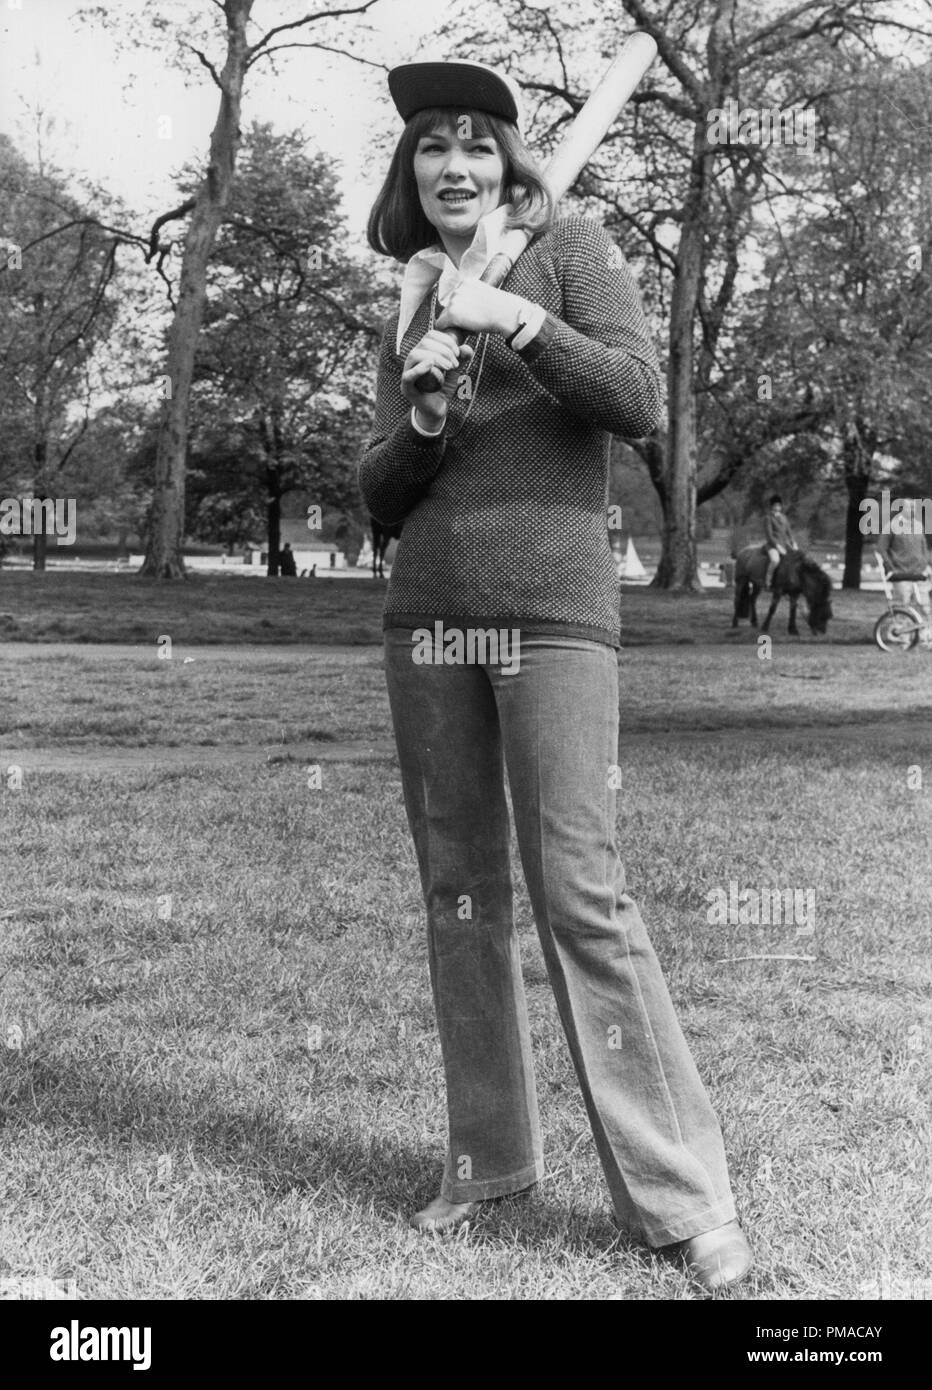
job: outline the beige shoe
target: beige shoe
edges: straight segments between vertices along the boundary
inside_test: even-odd
[[[451,1203],[439,1195],[424,1209],[416,1213],[410,1220],[410,1224],[421,1233],[447,1233],[469,1222],[478,1210],[479,1202],[461,1204]]]
[[[746,1276],[753,1264],[753,1254],[737,1220],[723,1226],[696,1236],[680,1243],[678,1249],[692,1278],[710,1293],[738,1282]]]

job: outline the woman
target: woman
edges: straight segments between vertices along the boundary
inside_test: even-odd
[[[606,519],[609,435],[644,436],[661,418],[661,375],[633,281],[617,249],[597,224],[576,216],[554,222],[549,196],[520,138],[520,99],[509,79],[478,63],[408,64],[389,74],[389,90],[406,125],[368,224],[373,249],[407,263],[398,314],[387,325],[381,348],[373,432],[360,465],[361,492],[375,519],[403,525],[384,613],[386,674],[406,806],[427,908],[430,970],[447,1086],[449,1141],[440,1194],[412,1220],[419,1230],[450,1230],[471,1217],[480,1202],[534,1186],[544,1171],[525,1002],[513,917],[506,765],[522,862],[546,963],[620,1226],[633,1237],[682,1255],[694,1276],[710,1290],[744,1277],[752,1257],[736,1220],[719,1128],[679,1027],[656,959],[626,885],[614,840],[618,709],[618,587]],[[500,290],[478,282],[505,226],[530,228],[535,237]],[[418,378],[437,370],[443,389],[418,391]],[[445,330],[453,325],[471,333],[462,347]]]

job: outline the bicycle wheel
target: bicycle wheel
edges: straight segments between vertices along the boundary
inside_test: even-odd
[[[917,645],[922,624],[918,615],[907,609],[895,608],[880,616],[875,626],[874,639],[881,650],[890,653],[904,653]]]

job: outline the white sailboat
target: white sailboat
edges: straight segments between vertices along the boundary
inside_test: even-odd
[[[639,558],[632,538],[629,536],[625,554],[623,559],[619,561],[618,571],[619,577],[627,580],[642,579],[647,578],[647,572]]]

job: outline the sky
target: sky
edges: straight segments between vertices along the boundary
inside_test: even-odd
[[[216,11],[208,0],[109,0],[110,27],[78,22],[79,0],[0,0],[0,128],[33,164],[39,159],[87,178],[119,196],[144,224],[177,204],[174,173],[186,160],[205,157],[220,95],[209,74],[191,54],[183,71],[172,65],[174,25],[162,40],[151,24],[152,13],[211,20]],[[247,79],[244,126],[254,119],[271,122],[279,130],[302,128],[316,145],[342,162],[344,203],[351,231],[360,235],[384,170],[364,168],[374,125],[390,121],[400,134],[402,124],[386,101],[385,72],[348,58],[308,49],[278,55],[276,75],[268,61],[257,64]],[[344,21],[353,51],[387,64],[445,56],[429,36],[450,8],[447,0],[379,0],[361,22]],[[270,27],[324,7],[322,0],[256,0],[252,42]],[[160,42],[160,50],[132,47],[129,41],[135,31]],[[222,61],[223,36],[218,34],[207,55]],[[37,138],[37,112],[42,112],[42,135]]]
[[[31,162],[38,163],[37,112],[42,114],[41,154],[45,161],[96,183],[122,198],[146,230],[154,217],[178,204],[175,173],[187,160],[204,160],[217,111],[218,92],[209,74],[190,53],[181,69],[173,61],[176,36],[202,20],[209,25],[218,15],[211,0],[106,0],[97,6],[77,0],[0,0],[0,127]],[[401,132],[402,125],[387,97],[384,71],[341,56],[304,48],[276,56],[277,73],[267,61],[257,64],[247,78],[243,125],[257,118],[280,130],[303,129],[315,145],[340,161],[345,210],[352,236],[361,242],[365,220],[384,173],[385,150],[373,159],[373,129]],[[416,59],[451,57],[431,35],[455,10],[456,0],[378,0],[363,18],[343,20],[347,48],[388,65]],[[326,0],[255,0],[251,42],[270,27],[325,7]],[[107,12],[109,23],[80,24],[78,11],[97,8]],[[212,58],[221,59],[225,39],[221,33],[204,42]],[[161,14],[171,21],[161,34],[152,23]],[[329,41],[337,31],[312,30]],[[133,46],[133,36],[146,38],[148,46]],[[903,0],[903,18],[914,6]]]

